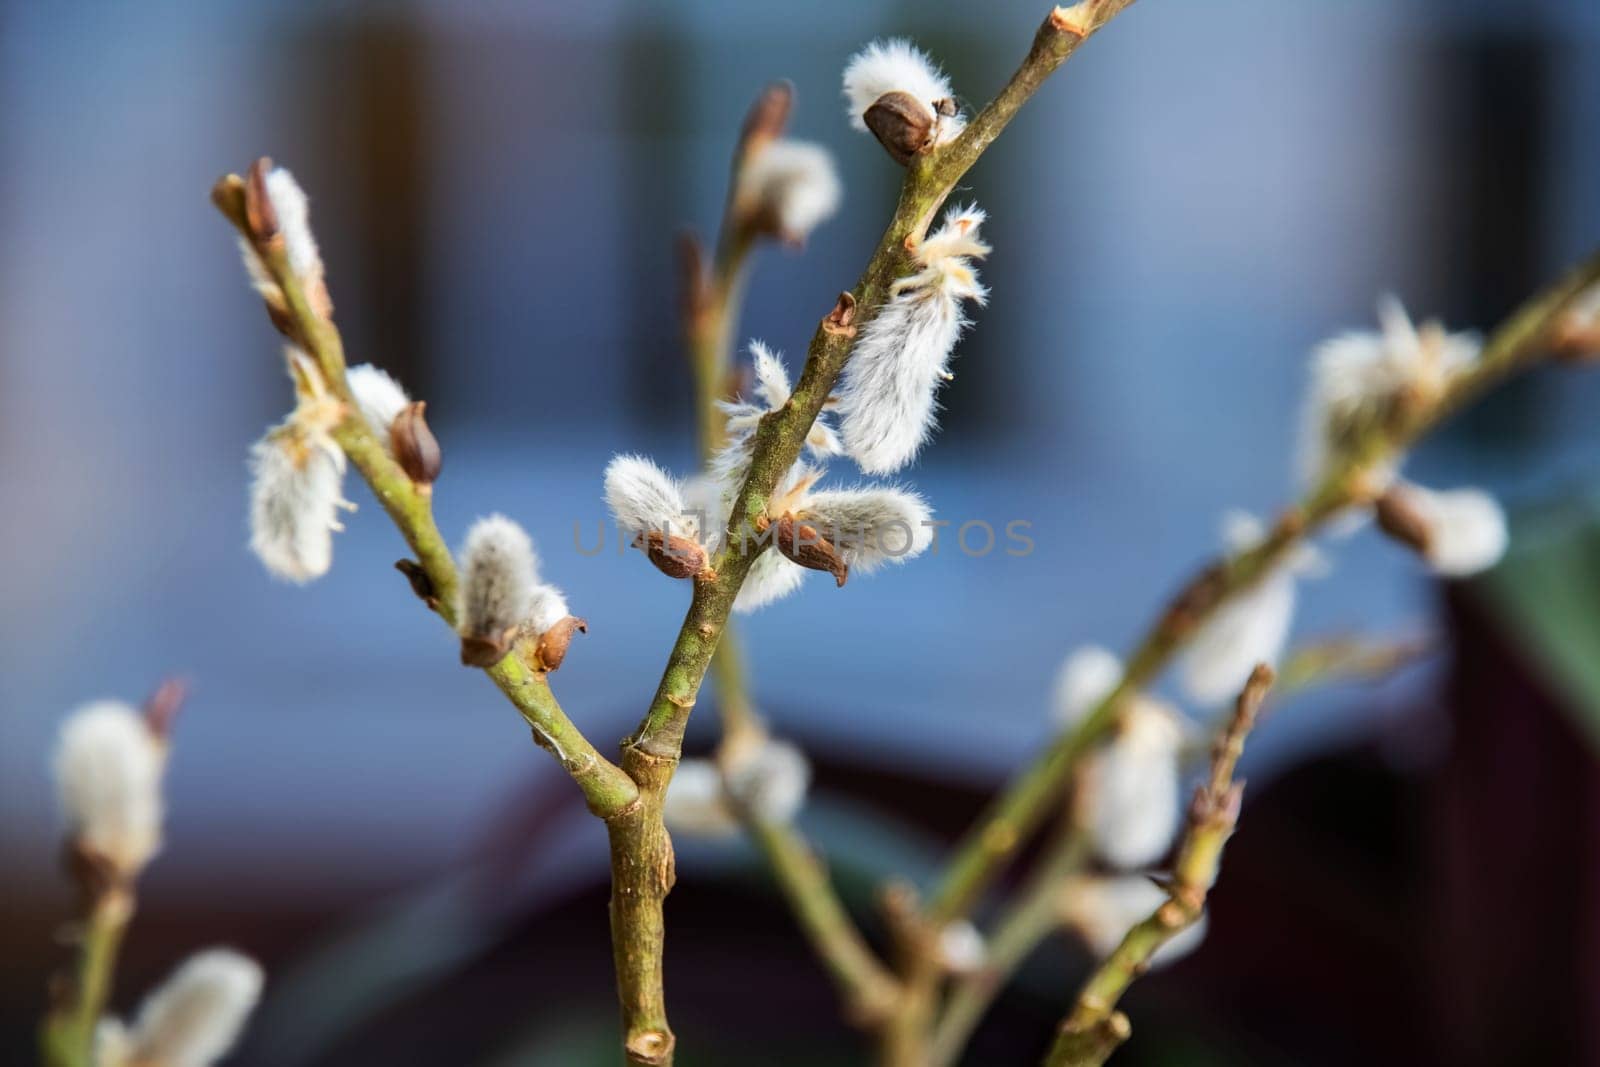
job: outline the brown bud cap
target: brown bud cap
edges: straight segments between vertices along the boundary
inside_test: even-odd
[[[863,121],[880,143],[896,161],[907,166],[914,156],[926,150],[931,142],[937,115],[928,104],[903,91],[895,91],[883,95],[864,113]]]
[[[216,182],[211,191],[211,201],[229,221],[242,230],[248,228],[248,218],[245,206],[245,187],[243,179],[234,174],[228,174]]]
[[[107,857],[87,847],[77,840],[69,840],[63,847],[61,855],[62,867],[79,895],[80,910],[87,912],[97,903],[113,893],[127,888],[128,877]]]
[[[561,666],[575,632],[587,633],[587,625],[584,619],[568,616],[553,625],[549,630],[539,636],[534,652],[536,669],[547,671],[555,671]]]
[[[856,300],[851,292],[845,291],[840,293],[835,305],[824,319],[822,325],[824,331],[832,334],[855,335],[854,321],[856,308]]]
[[[419,489],[428,491],[440,473],[442,462],[441,450],[425,419],[425,401],[415,401],[406,407],[395,417],[390,426],[390,442],[393,455],[400,466]]]
[[[835,546],[820,534],[815,527],[785,515],[776,522],[776,547],[784,556],[802,567],[828,572],[834,576],[838,587],[843,587],[848,575],[848,566]]]
[[[792,84],[784,79],[767,85],[753,103],[743,123],[736,152],[736,168],[747,162],[750,157],[784,133],[792,107],[794,91]]]
[[[272,166],[270,157],[260,157],[248,170],[245,180],[245,216],[248,229],[252,237],[258,242],[267,241],[279,233],[279,223],[275,209],[267,192],[266,177]]]
[[[676,244],[679,261],[681,286],[680,303],[681,314],[685,323],[692,323],[707,310],[711,298],[706,249],[696,234],[686,229],[679,233]]]
[[[465,666],[488,668],[500,662],[511,650],[518,632],[517,627],[511,627],[497,635],[465,635],[460,638],[460,661]]]
[[[187,698],[189,686],[185,679],[174,677],[163,680],[152,695],[144,703],[143,712],[146,725],[153,735],[164,741],[170,736],[172,726]]]
[[[1391,487],[1378,498],[1375,504],[1375,513],[1379,528],[1390,537],[1410,547],[1420,554],[1426,555],[1431,546],[1433,538],[1432,526],[1425,515],[1417,507],[1412,494],[1404,486],[1396,485]]]
[[[642,548],[649,559],[662,573],[677,579],[693,578],[702,574],[706,569],[708,558],[704,547],[694,539],[665,533],[661,531],[649,531],[639,535],[635,542],[636,546]]]
[[[430,609],[437,610],[439,602],[432,580],[421,565],[411,559],[403,558],[394,562],[395,569],[406,577],[414,593],[427,604]]]

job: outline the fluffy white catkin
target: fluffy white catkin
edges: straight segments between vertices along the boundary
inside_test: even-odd
[[[842,188],[830,154],[820,145],[788,140],[776,140],[767,145],[741,169],[736,198],[742,210],[771,223],[790,241],[803,241],[815,226],[835,214],[842,196]]]
[[[477,520],[469,530],[462,553],[463,570],[457,610],[458,630],[464,637],[498,638],[519,627],[529,618],[538,581],[538,561],[531,539],[517,523],[503,515],[495,514]]]
[[[276,214],[280,231],[284,239],[289,267],[301,278],[319,275],[323,269],[319,251],[310,225],[308,197],[290,172],[281,167],[270,170],[265,179],[266,191]]]
[[[772,548],[760,554],[753,563],[732,606],[734,613],[748,614],[791,594],[803,584],[807,571]]]
[[[1435,322],[1416,327],[1398,300],[1388,295],[1378,303],[1379,332],[1349,332],[1324,342],[1312,352],[1310,380],[1303,403],[1298,427],[1297,474],[1302,487],[1312,488],[1336,461],[1347,438],[1363,424],[1381,416],[1383,406],[1408,387],[1428,392],[1438,389],[1477,360],[1480,340],[1472,333],[1448,333]],[[1383,481],[1392,473],[1392,463],[1376,473]]]
[[[74,711],[63,725],[55,757],[54,772],[70,834],[79,845],[110,862],[120,872],[130,876],[142,869],[160,848],[163,811],[161,782],[165,761],[165,746],[156,738],[139,712],[120,702],[104,701],[88,704]]]
[[[1103,959],[1111,955],[1131,928],[1151,916],[1168,898],[1167,893],[1143,876],[1125,875],[1109,877],[1075,877],[1063,889],[1063,921],[1079,935],[1096,958]],[[1164,966],[1192,952],[1204,940],[1206,920],[1203,916],[1198,922],[1177,934],[1152,957],[1152,966]]]
[[[613,458],[607,466],[604,476],[604,493],[607,504],[619,529],[630,535],[655,531],[685,535],[690,531],[693,516],[686,502],[682,483],[647,457],[624,453]]]
[[[726,838],[738,833],[739,824],[724,796],[720,770],[711,760],[687,758],[681,761],[669,785],[663,804],[663,817],[672,833],[699,838]]]
[[[1102,646],[1088,645],[1074,650],[1062,664],[1057,674],[1053,696],[1053,716],[1057,725],[1064,728],[1076,725],[1102,700],[1113,691],[1123,676],[1123,667],[1119,657]]]
[[[843,90],[851,126],[862,133],[868,131],[864,115],[882,96],[893,92],[905,93],[927,108],[931,121],[937,102],[954,99],[951,84],[930,57],[907,39],[891,38],[872,42],[851,57],[843,73]],[[957,116],[945,116],[940,126],[939,142],[944,143],[959,134],[965,123]]]
[[[342,494],[343,466],[338,456],[319,448],[308,448],[298,441],[293,430],[285,423],[254,444],[251,451],[251,549],[273,576],[304,584],[326,573],[332,564],[333,533],[343,528],[338,516],[344,503]]]
[[[569,607],[562,591],[554,586],[542,583],[535,586],[530,597],[527,622],[534,633],[541,635],[549,631],[552,627],[570,614]]]
[[[791,742],[768,738],[760,745],[744,754],[726,774],[726,786],[730,793],[759,820],[775,823],[791,823],[802,807],[811,781],[811,766],[803,752]]]
[[[814,525],[822,536],[832,542],[852,569],[868,573],[888,563],[902,563],[921,554],[932,542],[932,513],[925,500],[914,492],[896,488],[864,486],[845,490],[817,490],[806,494],[796,516]]]
[[[1204,707],[1219,707],[1238,695],[1257,663],[1275,664],[1282,655],[1291,628],[1296,602],[1296,574],[1315,575],[1323,565],[1319,554],[1305,546],[1217,610],[1194,637],[1180,659],[1181,681],[1191,700]],[[1232,553],[1244,552],[1259,542],[1265,533],[1258,520],[1242,513],[1230,513],[1224,520],[1224,539]]]
[[[193,955],[144,1001],[128,1036],[130,1063],[160,1065],[164,1067],[211,1067],[233,1047],[260,995],[264,973],[255,961],[233,950],[209,949]]]
[[[390,429],[394,420],[410,403],[410,399],[400,384],[385,371],[371,364],[361,364],[348,368],[347,381],[361,413],[387,451],[391,446]]]
[[[1096,752],[1085,772],[1089,783],[1087,820],[1099,856],[1119,869],[1137,869],[1154,863],[1169,851],[1181,825],[1179,757],[1185,732],[1175,710],[1149,697],[1132,698],[1113,738]]]
[[[979,283],[971,261],[985,257],[991,249],[977,237],[985,213],[972,206],[951,208],[939,230],[925,239],[915,255],[919,271],[894,283],[890,300],[866,323],[840,379],[838,408],[845,451],[868,473],[888,473],[909,464],[936,427],[936,389],[948,376],[949,359],[967,321],[962,301],[986,302],[987,292]]]
[[[1427,522],[1430,535],[1425,557],[1434,573],[1449,577],[1467,577],[1494,566],[1503,556],[1509,540],[1505,516],[1499,504],[1491,494],[1479,489],[1434,490],[1408,484],[1407,491],[1412,504]]]

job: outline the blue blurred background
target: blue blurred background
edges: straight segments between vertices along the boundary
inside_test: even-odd
[[[568,712],[603,747],[632,727],[654,685],[686,595],[629,554],[581,555],[603,517],[599,473],[613,451],[640,450],[687,470],[694,426],[678,333],[673,233],[715,226],[737,123],[766,80],[791,78],[799,96],[791,133],[833,149],[848,190],[843,210],[800,251],[761,253],[742,328],[799,359],[817,319],[853,280],[888,218],[900,172],[843,118],[837,76],[850,52],[878,34],[911,34],[943,62],[969,105],[981,105],[1015,66],[1046,8],[1036,4],[527,3],[7,4],[0,25],[0,541],[7,563],[0,626],[0,972],[6,1061],[23,1058],[66,907],[47,758],[62,714],[93,696],[139,697],[172,672],[194,681],[170,771],[171,828],[123,968],[122,1007],[198,940],[230,940],[268,959],[270,999],[240,1063],[578,1063],[608,1041],[613,1012],[603,934],[604,839],[483,677],[456,667],[451,642],[390,569],[403,545],[362,489],[330,576],[302,590],[271,582],[246,550],[244,454],[291,401],[276,346],[206,191],[217,176],[267,152],[306,185],[351,358],[385,365],[422,398],[447,453],[436,509],[452,541],[475,515],[500,509],[524,523],[590,629],[556,680]],[[1308,348],[1331,332],[1367,324],[1380,291],[1457,328],[1486,328],[1600,238],[1600,7],[1567,2],[1144,0],[1078,55],[974,169],[962,190],[989,210],[991,301],[960,350],[943,433],[910,476],[946,520],[1032,523],[1031,555],[941,553],[834,592],[818,581],[746,628],[762,708],[822,762],[822,794],[806,825],[860,890],[889,861],[914,873],[1047,734],[1047,687],[1065,652],[1085,640],[1126,647],[1181,578],[1214,550],[1224,509],[1271,510],[1291,490],[1290,447]],[[1551,747],[1580,755],[1567,793],[1546,783],[1520,832],[1568,826],[1538,899],[1581,900],[1600,880],[1591,736],[1599,658],[1592,577],[1600,375],[1537,373],[1455,422],[1412,460],[1419,481],[1493,487],[1515,514],[1517,543],[1503,570],[1444,599],[1407,556],[1367,534],[1339,546],[1334,575],[1305,587],[1297,634],[1469,632],[1520,677],[1493,714],[1548,717]],[[1425,825],[1407,814],[1418,776],[1447,774],[1464,739],[1461,661],[1446,654],[1382,687],[1321,694],[1264,725],[1246,763],[1253,787],[1281,783],[1287,838],[1304,810],[1343,829]],[[687,1063],[746,1062],[740,1029],[703,1004],[755,955],[818,1028],[784,1063],[855,1062],[852,1041],[748,856],[687,850],[669,970]],[[1332,1008],[1304,997],[1278,1029],[1186,1001],[1181,967],[1154,1006],[1191,1044],[1132,1046],[1130,1062],[1340,1062],[1309,1032]],[[1047,969],[1039,996],[1001,1005],[1017,1034],[972,1062],[1026,1062],[1071,985]],[[1427,955],[1431,941],[1404,909],[1353,972]],[[1395,791],[1395,803],[1354,809],[1349,794],[1293,777],[1346,764]],[[1563,1008],[1553,1062],[1600,1062],[1600,1023]],[[1417,885],[1374,879],[1370,901],[1422,910],[1453,878],[1408,868]],[[1593,949],[1576,996],[1600,997],[1598,892],[1560,930]],[[1337,1054],[1382,1061],[1396,1046],[1357,1026]],[[1306,880],[1335,878],[1354,861],[1332,846],[1304,857]],[[1406,979],[1415,1011],[1460,999],[1422,972]],[[1446,1056],[1424,1026],[1396,1063]],[[862,809],[892,810],[908,829],[874,838]],[[447,1035],[451,1018],[474,1018],[474,1046]],[[1381,921],[1350,904],[1348,931]]]

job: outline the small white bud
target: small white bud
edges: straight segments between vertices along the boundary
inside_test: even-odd
[[[519,525],[505,516],[496,514],[478,520],[470,527],[462,553],[462,577],[458,591],[457,620],[462,642],[462,662],[477,666],[492,666],[507,654],[517,633],[529,617],[538,580],[538,562],[531,539]]]
[[[144,1001],[131,1031],[126,1034],[127,1062],[165,1067],[209,1067],[223,1057],[236,1042],[260,995],[263,979],[262,969],[254,960],[228,949],[211,949],[193,955]]]
[[[712,761],[704,759],[682,759],[674,774],[663,802],[663,816],[671,832],[691,837],[725,839],[738,833],[739,824],[724,795],[720,769]]]
[[[913,155],[951,140],[965,128],[950,83],[930,58],[906,39],[886,39],[872,42],[849,59],[843,75],[843,92],[851,125],[861,132],[872,132],[897,161],[906,164]]]
[[[641,455],[623,454],[613,458],[607,466],[604,477],[605,497],[619,530],[631,535],[654,531],[671,533],[693,537],[696,532],[693,515],[685,499],[682,483],[650,459]]]
[[[1406,496],[1427,525],[1429,535],[1423,554],[1434,572],[1442,576],[1467,577],[1494,566],[1503,556],[1508,543],[1508,532],[1503,510],[1491,494],[1475,488],[1439,491],[1408,484]]]
[[[284,239],[289,266],[299,278],[304,279],[321,276],[323,268],[318,247],[310,226],[308,197],[288,170],[280,167],[271,170],[266,177],[266,190],[276,214],[279,228]]]
[[[371,364],[361,364],[347,369],[347,381],[359,409],[376,436],[386,449],[391,449],[391,427],[395,419],[411,402],[402,386],[385,371]]]
[[[1063,728],[1073,727],[1081,721],[1117,687],[1123,677],[1123,667],[1120,658],[1102,646],[1086,645],[1072,652],[1059,669],[1054,688],[1053,712],[1056,724]]]
[[[1129,700],[1114,736],[1092,755],[1086,769],[1086,819],[1100,857],[1119,869],[1135,869],[1154,863],[1169,851],[1181,824],[1179,756],[1186,732],[1176,711],[1162,702],[1143,696]]]
[[[1104,959],[1113,953],[1131,928],[1153,915],[1169,898],[1167,893],[1142,876],[1127,875],[1111,877],[1078,877],[1071,879],[1063,889],[1062,916],[1064,923],[1081,937],[1096,959]],[[1206,919],[1202,916],[1199,921],[1181,931],[1153,955],[1152,966],[1164,966],[1194,951],[1205,937]]]
[[[1321,556],[1306,546],[1217,609],[1201,628],[1182,655],[1181,678],[1190,699],[1205,707],[1221,706],[1238,695],[1257,663],[1275,664],[1281,656],[1291,628],[1296,602],[1296,574],[1314,574],[1321,566]],[[1251,516],[1233,512],[1225,518],[1225,538],[1233,554],[1249,550],[1265,535],[1259,522]]]
[[[73,712],[63,725],[53,767],[71,836],[78,846],[111,864],[116,871],[129,878],[137,874],[160,849],[163,812],[161,781],[165,764],[165,748],[138,711],[121,702],[105,701],[87,704]]]
[[[290,421],[276,428],[251,448],[251,548],[272,575],[301,584],[326,574],[332,563],[332,533],[343,528],[337,515],[345,503],[342,495],[343,465],[325,450],[308,446]]]
[[[941,929],[938,941],[940,957],[946,968],[957,974],[973,973],[983,968],[988,961],[988,947],[981,933],[973,923],[963,919],[948,924]]]
[[[985,213],[973,206],[950,208],[940,229],[925,239],[915,256],[919,271],[894,283],[890,300],[866,323],[840,379],[838,409],[844,448],[866,473],[888,473],[910,462],[936,429],[936,391],[948,377],[948,366],[955,345],[968,321],[961,301],[985,302],[988,292],[979,282],[971,261],[985,257],[991,249],[977,237]]]
[[[893,488],[864,486],[846,490],[821,490],[808,493],[795,513],[798,518],[815,526],[820,534],[837,548],[850,568],[867,574],[887,563],[901,563],[926,551],[932,540],[931,511],[923,498],[914,492]]]
[[[773,230],[789,241],[802,242],[816,226],[836,213],[843,191],[829,152],[819,145],[789,140],[777,140],[766,144],[742,167],[735,195],[737,210],[763,229]]]
[[[792,743],[767,737],[763,743],[741,753],[737,761],[726,771],[726,787],[736,800],[760,821],[775,823],[791,823],[803,806],[811,778],[811,766],[802,751]]]

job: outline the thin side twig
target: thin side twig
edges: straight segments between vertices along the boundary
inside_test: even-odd
[[[1089,976],[1045,1060],[1046,1067],[1099,1067],[1132,1031],[1126,1016],[1116,1011],[1117,1002],[1136,978],[1147,971],[1156,952],[1203,916],[1206,897],[1218,874],[1223,849],[1236,824],[1245,784],[1232,778],[1245,741],[1274,677],[1271,668],[1263,663],[1256,668],[1237,701],[1234,713],[1216,740],[1208,781],[1197,789],[1173,869],[1168,900],[1128,932],[1120,944]]]

